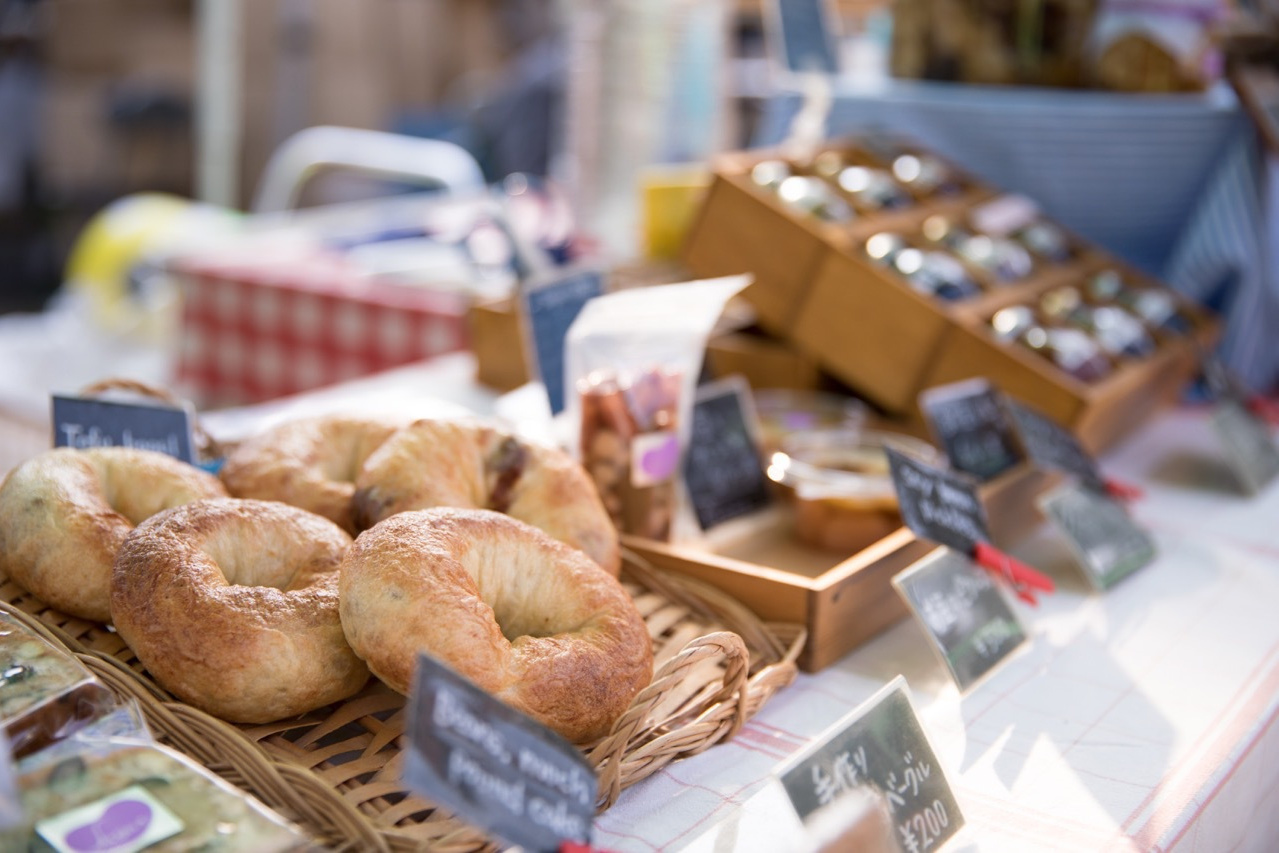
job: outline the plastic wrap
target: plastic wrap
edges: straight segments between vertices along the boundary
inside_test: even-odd
[[[118,705],[111,693],[73,656],[33,632],[8,614],[0,612],[0,724],[9,740],[13,755],[20,758],[64,738]]]
[[[726,303],[749,282],[749,276],[735,277],[635,289],[601,296],[588,302],[570,328],[566,343],[566,387],[576,390],[567,399],[570,422],[578,425],[576,449],[583,466],[592,476],[607,509],[620,531],[660,540],[670,539],[678,509],[681,462],[689,431],[689,413],[707,339]]]

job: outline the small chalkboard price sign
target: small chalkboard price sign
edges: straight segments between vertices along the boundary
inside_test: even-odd
[[[891,447],[887,447],[886,451],[902,517],[907,527],[921,537],[947,546],[965,554],[971,554],[976,543],[990,541],[985,514],[972,479],[933,467]]]
[[[564,410],[566,402],[564,351],[568,330],[586,303],[604,292],[603,274],[599,270],[579,268],[568,272],[561,272],[548,278],[530,281],[522,292],[521,297],[530,346],[530,362],[546,388],[552,414],[557,414]]]
[[[1027,634],[1003,595],[988,575],[963,556],[947,549],[938,549],[895,576],[892,582],[925,630],[960,690],[964,693],[1026,643]]]
[[[160,452],[196,465],[190,413],[186,409],[169,406],[136,404],[60,395],[52,395],[52,417],[55,447],[86,449],[98,447],[124,447]]]
[[[973,379],[928,389],[920,395],[920,406],[936,439],[945,451],[953,468],[972,475],[985,482],[1016,466],[1023,458],[1013,425],[1002,406],[1000,396],[985,379]]]
[[[936,468],[891,447],[885,447],[897,496],[899,510],[907,527],[918,536],[946,546],[972,559],[980,566],[1006,579],[1019,598],[1031,604],[1036,604],[1034,590],[1050,592],[1055,588],[1051,579],[994,548],[991,544],[984,511],[971,478]]]
[[[900,676],[818,738],[814,745],[780,770],[781,783],[802,820],[846,791],[866,785],[882,792],[889,807],[902,850],[930,851],[939,849],[963,828],[964,818],[941,766],[916,715],[905,680]]]
[[[1080,444],[1073,434],[1048,417],[1029,407],[1012,400],[1007,400],[1006,404],[1019,433],[1022,444],[1031,460],[1036,465],[1043,468],[1062,471],[1078,478],[1082,483],[1098,493],[1106,493],[1107,485],[1094,459]]]
[[[1218,400],[1212,411],[1212,424],[1225,452],[1225,460],[1241,485],[1251,495],[1259,494],[1279,473],[1279,454],[1268,423],[1249,409],[1243,401],[1231,397]]]
[[[1096,588],[1104,591],[1151,562],[1155,557],[1156,549],[1149,535],[1134,522],[1123,505],[1084,485],[1068,483],[1040,497],[1038,503],[1047,518],[1062,532],[1091,584]]]
[[[756,420],[748,386],[739,376],[699,386],[694,402],[689,442],[684,464],[684,473],[689,497],[702,530],[767,507],[771,502],[771,491],[760,457]]]
[[[595,771],[578,750],[555,733],[483,691],[427,655],[420,655],[407,710],[409,747],[405,759],[404,778],[409,788],[505,841],[531,851],[558,851],[564,842],[589,845],[597,790]]]

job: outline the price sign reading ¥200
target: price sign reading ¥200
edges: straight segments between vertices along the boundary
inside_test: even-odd
[[[810,749],[798,756],[780,771],[781,781],[793,806],[803,820],[844,792],[864,785],[879,790],[887,801],[901,849],[923,853],[938,849],[958,832],[965,821],[943,771],[913,709],[905,679],[899,676],[881,691],[826,732]]]

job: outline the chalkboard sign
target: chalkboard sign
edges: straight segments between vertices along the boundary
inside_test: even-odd
[[[1106,484],[1093,457],[1083,448],[1073,434],[1046,416],[1016,401],[1008,400],[1007,405],[1018,431],[1022,444],[1033,463],[1039,467],[1061,471],[1078,477],[1080,481],[1094,491],[1106,492]]]
[[[998,394],[988,381],[974,379],[929,389],[920,395],[920,406],[938,443],[945,451],[953,469],[973,475],[985,483],[1015,466],[1022,460],[1014,428],[1003,408]]]
[[[704,529],[766,507],[771,501],[771,491],[761,460],[749,387],[739,378],[730,378],[699,387],[694,403],[689,442],[684,464],[684,474],[690,499],[700,526]]]
[[[578,269],[549,279],[530,282],[521,294],[528,334],[531,345],[530,363],[546,388],[552,414],[557,414],[565,409],[564,347],[569,328],[587,302],[603,293],[603,274],[597,270]]]
[[[408,747],[403,777],[410,789],[509,843],[534,851],[558,851],[563,841],[589,845],[598,783],[593,769],[577,749],[555,733],[493,697],[426,655],[420,655],[407,710]]]
[[[950,547],[964,554],[971,554],[977,542],[988,542],[990,538],[984,512],[972,481],[963,476],[938,469],[887,446],[886,451],[903,521],[918,536]]]
[[[1145,531],[1138,527],[1121,504],[1081,484],[1067,484],[1040,497],[1038,503],[1053,525],[1063,533],[1091,584],[1100,590],[1106,590],[1153,560],[1156,551],[1153,542]]]
[[[892,582],[925,630],[947,667],[961,692],[966,691],[1025,643],[1027,635],[1007,601],[988,574],[965,556],[948,549],[938,549],[895,576]]]
[[[1239,400],[1227,398],[1215,403],[1212,414],[1212,425],[1223,446],[1227,463],[1241,484],[1249,494],[1257,494],[1279,474],[1279,451],[1276,447],[1269,425]]]
[[[773,14],[768,18],[773,32],[771,39],[780,66],[794,73],[818,73],[836,75],[840,73],[838,41],[832,27],[833,16],[828,0],[774,0]]]
[[[939,849],[964,826],[964,819],[944,773],[914,711],[905,680],[900,675],[877,694],[822,735],[815,744],[780,771],[782,784],[802,820],[846,791],[865,785],[879,790],[886,798],[902,850],[930,851]]]
[[[54,435],[54,446],[84,449],[99,447],[123,447],[160,452],[193,464],[197,461],[194,454],[190,413],[184,409],[168,406],[135,404],[59,395],[52,395],[52,416]]]

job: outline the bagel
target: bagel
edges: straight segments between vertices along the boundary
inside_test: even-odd
[[[304,418],[286,422],[245,441],[229,454],[219,474],[227,490],[234,497],[281,501],[328,518],[353,535],[358,531],[353,521],[351,506],[356,474],[371,453],[406,421],[336,415]]]
[[[557,449],[526,442],[494,427],[475,422],[421,419],[391,436],[365,462],[356,479],[353,503],[357,525],[366,529],[399,512],[437,507],[451,507],[495,510],[539,528],[554,538],[582,550],[614,577],[620,568],[619,538],[592,480],[575,460]]]
[[[180,460],[153,451],[110,447],[81,450],[60,447],[34,456],[10,472],[0,487],[0,569],[13,581],[55,609],[77,617],[105,623],[110,620],[109,590],[113,562],[117,551],[133,527],[158,512],[202,498],[224,497],[226,492],[216,478]]]
[[[351,538],[329,520],[283,503],[227,498],[195,502],[157,515],[133,530],[119,551],[112,576],[111,609],[116,630],[159,683],[182,700],[226,720],[243,723],[262,723],[294,716],[351,696],[368,680],[368,670],[347,645],[338,614],[338,567]]]
[[[494,511],[441,508],[396,514],[361,534],[343,559],[339,589],[342,624],[352,648],[389,687],[407,694],[419,652],[431,655],[493,695],[577,743],[602,737],[652,677],[652,646],[644,620],[621,585],[586,556],[525,523]]]

